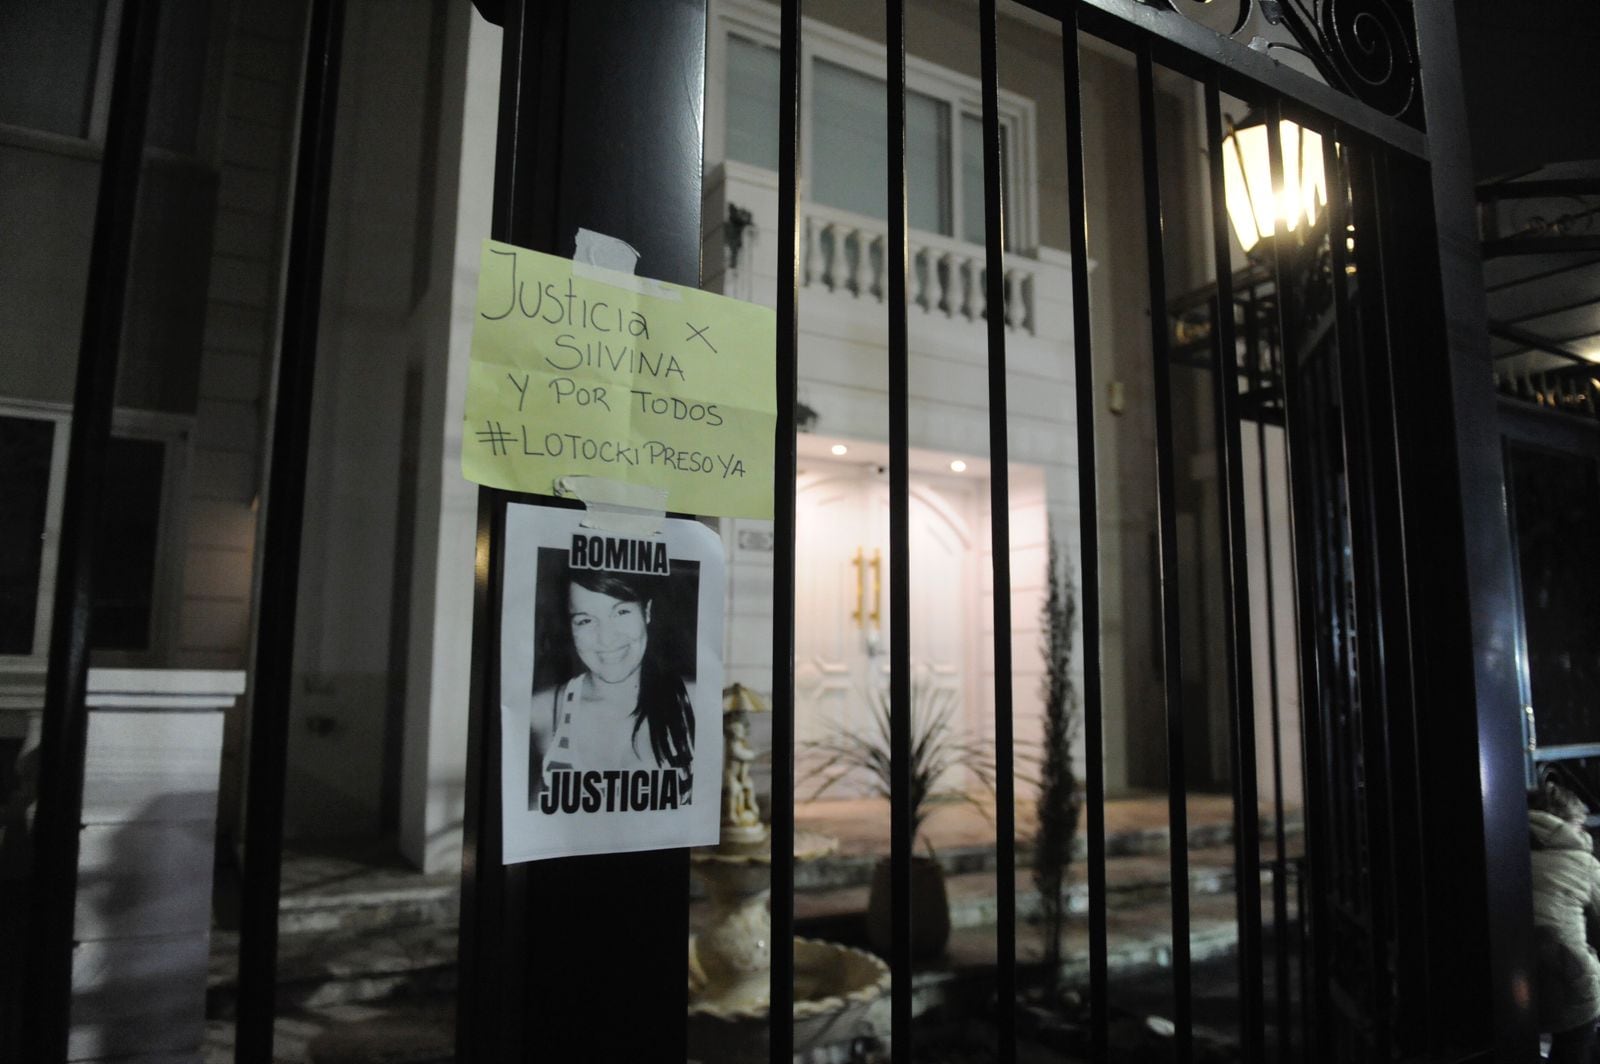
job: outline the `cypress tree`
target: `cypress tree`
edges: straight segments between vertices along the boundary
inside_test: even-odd
[[[1041,651],[1046,669],[1041,684],[1044,716],[1033,867],[1034,881],[1040,897],[1044,931],[1045,984],[1053,990],[1059,980],[1062,936],[1067,912],[1063,888],[1073,855],[1073,844],[1079,822],[1081,803],[1071,750],[1081,724],[1081,705],[1071,672],[1073,631],[1077,614],[1076,590],[1063,562],[1052,522],[1050,529],[1047,569],[1048,593],[1041,612]]]

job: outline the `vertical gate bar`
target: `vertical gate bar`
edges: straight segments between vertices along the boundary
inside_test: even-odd
[[[891,1021],[892,1057],[894,1064],[912,1063],[911,860],[912,856],[910,670],[908,403],[909,369],[906,284],[907,252],[905,0],[886,0],[888,232],[886,255],[889,261],[888,346],[890,508],[891,904],[891,958],[892,980]]]
[[[1271,491],[1268,469],[1265,402],[1268,374],[1263,365],[1256,294],[1253,285],[1248,307],[1246,347],[1250,351],[1252,387],[1257,395],[1256,439],[1261,522],[1262,591],[1266,621],[1265,631],[1268,672],[1274,815],[1273,913],[1275,972],[1275,1002],[1279,1062],[1290,1060],[1291,1027],[1287,874],[1287,841],[1284,817],[1284,792],[1276,612],[1277,593],[1272,538]]]
[[[994,677],[994,728],[997,870],[996,948],[999,1052],[1002,1063],[1016,1060],[1015,827],[1015,788],[1013,767],[1013,702],[1008,441],[1003,192],[1001,182],[1002,145],[998,113],[998,76],[996,0],[980,0],[980,37],[982,100],[986,307],[990,448],[991,555],[993,568]]]
[[[1294,294],[1289,290],[1281,255],[1274,255],[1274,283],[1277,299],[1279,347],[1278,356],[1284,396],[1285,445],[1288,458],[1291,550],[1296,573],[1295,593],[1301,692],[1301,735],[1305,871],[1297,877],[1298,899],[1297,912],[1301,927],[1301,1043],[1307,1061],[1323,1060],[1326,1047],[1318,1040],[1326,1026],[1328,925],[1322,853],[1327,841],[1324,826],[1328,809],[1323,787],[1326,776],[1322,721],[1324,711],[1316,615],[1317,539],[1311,489],[1318,483],[1301,425],[1307,411],[1299,392],[1298,355],[1292,329],[1297,309]],[[1279,130],[1282,110],[1275,102],[1268,110],[1268,145],[1272,188],[1282,196],[1284,172]],[[1282,218],[1275,215],[1274,244],[1286,242],[1288,231]]]
[[[1366,885],[1369,917],[1370,1019],[1377,1055],[1388,1057],[1391,1028],[1390,910],[1393,902],[1390,778],[1387,736],[1389,701],[1385,680],[1388,664],[1383,597],[1385,574],[1379,552],[1379,498],[1373,485],[1374,435],[1368,412],[1367,356],[1353,320],[1347,271],[1348,149],[1334,133],[1330,139],[1343,150],[1323,151],[1329,199],[1328,220],[1336,334],[1339,341],[1340,404],[1345,423],[1346,475],[1354,570],[1360,730],[1359,746],[1366,788],[1367,842]]]
[[[492,637],[501,608],[505,495],[497,489],[480,487],[477,494],[472,657],[470,666],[467,775],[465,800],[456,1023],[457,1056],[463,1062],[520,1060],[525,1050],[521,1025],[507,1019],[518,1014],[527,989],[525,963],[516,946],[526,940],[526,866],[503,864],[503,814],[500,784],[502,741],[499,712],[499,648]],[[542,78],[554,80],[557,68],[532,54],[532,41],[553,36],[527,33],[530,0],[507,0],[501,12],[501,60],[490,236],[525,247],[551,236],[537,231],[535,203],[547,201],[554,166],[529,147],[534,141]]]
[[[280,877],[299,568],[315,368],[318,352],[324,257],[341,60],[345,0],[316,0],[311,7],[285,288],[283,333],[278,367],[265,523],[256,653],[257,671],[251,714],[240,926],[236,1060],[241,1064],[271,1064],[273,1056]]]
[[[1309,857],[1297,863],[1295,876],[1296,910],[1299,920],[1298,975],[1301,999],[1300,1015],[1302,1046],[1305,1060],[1316,1061],[1320,1057],[1313,1052],[1307,1039],[1315,1026],[1315,1013],[1316,1003],[1311,992],[1313,984],[1312,965],[1312,937],[1314,930],[1306,919],[1308,887],[1307,872]]]
[[[524,867],[503,865],[502,833],[503,826],[498,769],[502,738],[498,713],[483,712],[479,707],[497,704],[498,649],[491,640],[475,633],[491,631],[492,618],[499,616],[504,518],[504,499],[496,489],[480,488],[477,497],[477,522],[474,557],[474,643],[470,668],[467,778],[465,798],[456,1013],[457,1059],[464,1063],[520,1060],[524,1049],[518,1024],[505,1022],[524,993],[525,974],[514,944],[525,940],[524,910],[511,901],[525,890]],[[518,0],[508,6],[504,22],[508,33],[519,18],[522,3]]]
[[[777,418],[774,481],[774,563],[772,720],[771,852],[773,856],[771,894],[771,957],[769,1025],[769,1058],[772,1064],[790,1064],[793,1058],[794,820],[794,654],[797,460],[795,426],[798,361],[799,148],[802,75],[800,67],[801,0],[782,0],[780,48],[779,186],[776,383]]]
[[[535,40],[555,43],[561,24],[558,5],[549,5],[546,11],[538,11],[529,0],[506,0],[502,13],[501,60],[491,232],[494,239],[523,244],[554,242],[555,236],[548,209],[542,212],[536,208],[552,199],[557,170],[556,161],[535,150],[539,131],[537,116],[540,101],[551,98],[558,91],[557,72],[544,54],[535,54]],[[530,31],[529,20],[540,19],[538,32]]]
[[[1262,989],[1259,808],[1257,791],[1251,609],[1238,402],[1237,344],[1235,335],[1230,233],[1227,213],[1221,145],[1223,136],[1218,79],[1214,70],[1205,83],[1205,96],[1214,268],[1217,288],[1214,338],[1217,361],[1214,373],[1218,488],[1223,542],[1222,570],[1226,588],[1225,611],[1226,673],[1233,712],[1231,716],[1235,820],[1235,885],[1238,932],[1238,971],[1241,1012],[1241,1059],[1247,1064],[1263,1060],[1264,1026]]]
[[[1062,30],[1067,158],[1068,212],[1071,270],[1078,459],[1082,639],[1084,670],[1083,696],[1087,833],[1091,1038],[1091,1061],[1102,1064],[1107,1060],[1108,997],[1105,809],[1098,517],[1098,481],[1095,424],[1097,390],[1093,365],[1087,239],[1087,217],[1084,160],[1081,71],[1078,34],[1078,3],[1072,2],[1063,16]]]
[[[1373,841],[1360,814],[1369,802],[1353,788],[1362,771],[1360,735],[1365,714],[1362,686],[1366,660],[1354,649],[1365,636],[1362,615],[1352,599],[1360,590],[1347,594],[1343,580],[1347,572],[1352,585],[1359,588],[1356,536],[1350,510],[1361,502],[1351,478],[1359,478],[1359,452],[1353,457],[1348,449],[1357,444],[1347,423],[1355,414],[1342,402],[1347,375],[1339,342],[1339,308],[1335,306],[1332,356],[1316,354],[1316,391],[1311,409],[1327,417],[1315,454],[1321,463],[1314,484],[1323,491],[1323,516],[1318,525],[1334,537],[1326,541],[1322,558],[1331,564],[1324,571],[1324,594],[1338,652],[1327,675],[1339,685],[1335,701],[1340,714],[1330,731],[1334,758],[1328,778],[1330,809],[1336,810],[1341,836],[1338,865],[1342,876],[1341,921],[1346,924],[1353,907],[1365,923],[1364,978],[1354,988],[1347,977],[1337,987],[1345,993],[1332,1001],[1344,1014],[1341,1032],[1364,1038],[1368,1032],[1351,1025],[1347,1001],[1356,996],[1369,1017],[1377,1002],[1377,961],[1372,924],[1374,904],[1370,878],[1349,859],[1355,853],[1369,855]],[[1343,973],[1348,973],[1351,950],[1346,948]],[[1329,288],[1333,290],[1335,269],[1330,269]],[[1330,194],[1330,226],[1334,211]],[[1330,241],[1330,268],[1334,257]]]
[[[1172,964],[1175,999],[1175,1058],[1178,1064],[1190,1064],[1193,1050],[1187,811],[1175,495],[1174,450],[1163,237],[1163,221],[1159,175],[1154,82],[1150,45],[1147,39],[1138,46],[1137,62],[1154,380],[1160,583],[1162,606],[1162,652],[1167,731],[1169,832],[1172,905]]]
[[[157,0],[126,0],[118,37],[108,126],[97,199],[72,410],[39,752],[38,797],[33,832],[34,861],[31,873],[21,1035],[28,1060],[65,1059],[70,1025],[80,826],[88,725],[87,694],[94,580],[94,554],[113,412],[160,4]]]

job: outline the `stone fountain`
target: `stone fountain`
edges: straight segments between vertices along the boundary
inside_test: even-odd
[[[689,942],[690,1001],[689,1012],[690,1058],[726,1064],[765,1063],[768,1059],[768,1025],[771,946],[769,903],[772,862],[769,829],[762,823],[748,766],[758,755],[749,742],[749,714],[767,709],[753,691],[735,683],[724,691],[724,758],[720,844],[691,853],[692,868],[706,886],[711,910],[706,928]],[[814,1048],[847,1043],[872,1031],[867,1014],[872,1005],[888,993],[890,978],[888,966],[872,954],[834,943],[796,937],[793,948],[795,976],[794,1046],[797,1057],[807,1059]],[[796,831],[794,857],[796,864],[828,856],[837,849],[837,840],[813,832]]]

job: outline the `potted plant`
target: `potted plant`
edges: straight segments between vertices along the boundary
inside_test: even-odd
[[[967,802],[988,816],[989,809],[951,778],[962,769],[969,771],[983,789],[993,792],[995,763],[988,745],[961,734],[958,695],[914,678],[911,684],[910,814],[914,841],[920,838],[928,855],[913,855],[911,873],[912,957],[918,961],[941,955],[950,934],[950,916],[942,869],[923,830],[927,818],[941,805]],[[871,709],[871,726],[862,734],[833,723],[825,737],[803,744],[811,764],[809,775],[817,781],[810,798],[819,798],[849,780],[865,778],[874,793],[888,800],[891,793],[891,709],[888,691],[879,688],[866,695]],[[868,940],[874,949],[887,956],[890,946],[890,860],[885,856],[874,869],[867,915]]]

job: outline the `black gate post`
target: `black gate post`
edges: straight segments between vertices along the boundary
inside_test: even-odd
[[[1422,759],[1456,766],[1456,772],[1425,791],[1421,821],[1436,831],[1429,856],[1453,878],[1448,902],[1431,908],[1434,970],[1456,972],[1453,989],[1430,1000],[1434,1044],[1454,1050],[1467,1031],[1472,1049],[1501,1062],[1537,1059],[1531,995],[1531,880],[1518,677],[1516,623],[1520,607],[1515,588],[1479,243],[1454,4],[1413,4],[1432,166],[1424,177],[1397,165],[1392,172],[1393,189],[1422,203],[1429,192],[1437,243],[1414,257],[1441,281],[1435,294],[1443,332],[1420,350],[1426,357],[1395,359],[1398,390],[1425,374],[1442,401],[1415,405],[1402,430],[1402,476],[1411,475],[1406,494],[1431,564],[1412,567],[1419,639],[1419,726],[1433,747]],[[1468,927],[1469,964],[1457,964],[1454,952]],[[1415,238],[1396,233],[1402,256]]]
[[[235,1064],[272,1064],[277,1000],[277,949],[299,571],[305,504],[305,482],[309,459],[313,389],[319,341],[324,262],[343,38],[344,0],[315,0],[311,7],[285,291],[283,335],[278,361],[262,558],[262,576],[255,660],[258,664],[252,701],[246,800],[238,973],[239,1000],[235,1044]]]
[[[684,1061],[686,1054],[689,861],[687,849],[555,859],[508,867],[501,863],[499,792],[498,590],[506,493],[483,488],[480,505],[458,1019],[458,1059],[464,1064],[514,1064],[519,1061]],[[699,284],[706,0],[474,0],[481,14],[504,28],[493,232],[485,235],[556,255],[570,255],[580,226],[625,240],[640,252],[639,274],[688,286]]]

